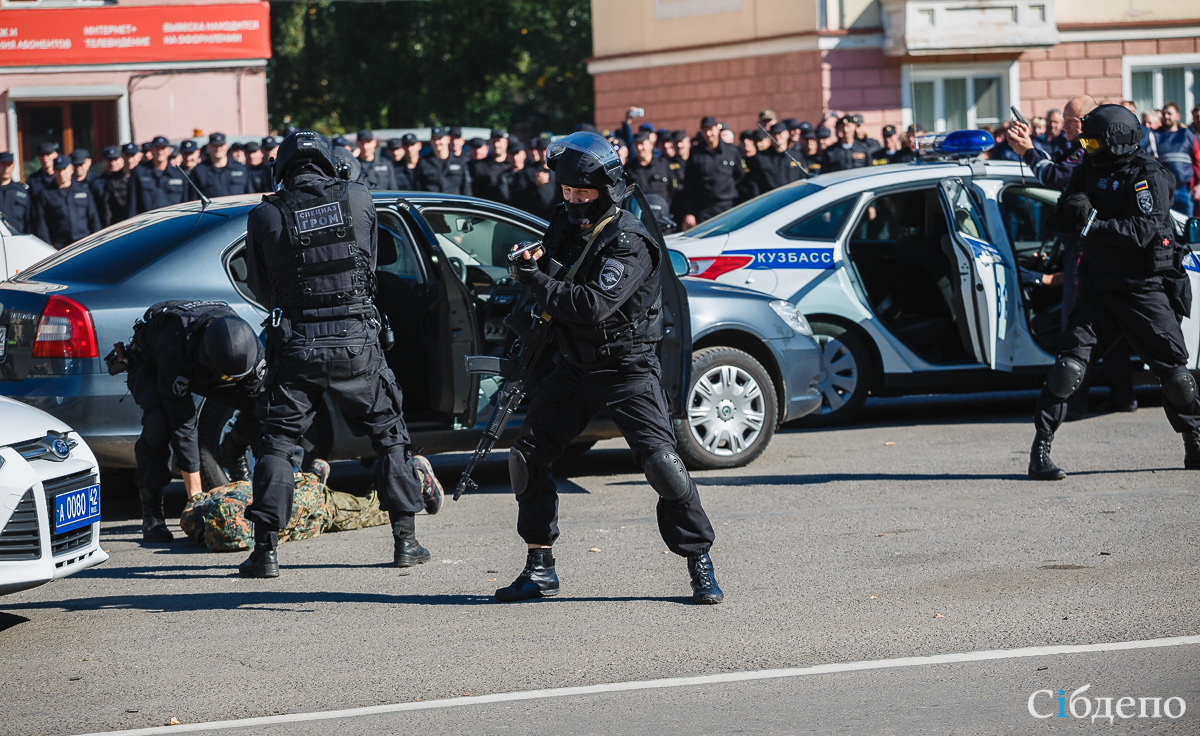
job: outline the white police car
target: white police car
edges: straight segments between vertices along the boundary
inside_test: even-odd
[[[991,147],[993,138],[984,131],[961,131],[923,139],[923,162],[832,173],[776,189],[667,240],[690,259],[692,275],[761,290],[798,304],[822,346],[822,408],[804,421],[831,424],[851,418],[869,394],[878,395],[1036,387],[1052,362],[1061,329],[1061,287],[1040,285],[1040,274],[1061,271],[1062,249],[1049,222],[1059,193],[1041,187],[1029,167],[1013,162],[980,160],[977,155]],[[1200,304],[1183,326],[1193,370],[1200,352]],[[1195,297],[1200,299],[1200,272],[1194,258],[1187,264]]]
[[[89,448],[72,429],[43,411],[0,396],[0,595],[25,590],[99,564],[109,558],[99,544],[100,501],[99,474],[96,460]]]

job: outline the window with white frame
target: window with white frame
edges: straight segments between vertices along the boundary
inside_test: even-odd
[[[926,130],[937,132],[997,125],[1008,117],[1006,113],[1013,95],[1010,66],[947,67],[920,67],[914,65],[903,70],[905,89],[901,92],[904,99],[905,124],[915,124]]]
[[[1179,106],[1186,123],[1188,113],[1200,100],[1200,54],[1164,55],[1148,57],[1126,57],[1123,61],[1123,82],[1125,98],[1134,101],[1139,112],[1160,109],[1167,103],[1174,102]]]

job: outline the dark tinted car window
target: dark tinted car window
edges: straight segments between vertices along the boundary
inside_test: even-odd
[[[788,239],[835,241],[840,233],[844,224],[856,201],[857,197],[840,201],[824,209],[806,216],[779,231],[780,235]]]
[[[227,217],[206,213],[198,217],[196,213],[151,212],[102,231],[77,242],[22,272],[18,278],[23,281],[77,282],[111,284],[120,281],[173,250],[182,243],[228,221]]]

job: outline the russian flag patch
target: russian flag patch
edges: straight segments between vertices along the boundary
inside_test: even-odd
[[[1135,187],[1135,192],[1147,191],[1149,189],[1148,184],[1146,180],[1141,181],[1136,183],[1134,189]]]

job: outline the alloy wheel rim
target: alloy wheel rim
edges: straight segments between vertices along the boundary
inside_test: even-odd
[[[735,456],[748,450],[761,437],[766,415],[766,398],[756,380],[744,369],[729,364],[709,368],[697,379],[689,395],[688,410],[688,426],[693,438],[707,453],[722,457]]]

